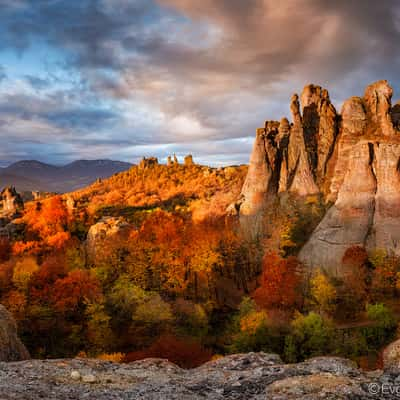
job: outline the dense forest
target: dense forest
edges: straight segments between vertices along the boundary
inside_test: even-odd
[[[397,296],[400,289],[400,260],[378,249],[372,254],[357,246],[349,247],[342,260],[344,273],[340,278],[331,278],[323,268],[308,270],[296,258],[298,251],[324,214],[326,206],[318,195],[300,201],[293,194],[278,197],[262,217],[239,218],[225,214],[227,207],[239,194],[246,172],[246,166],[215,169],[193,165],[141,165],[94,184],[87,189],[62,196],[57,195],[27,203],[13,224],[17,227],[11,234],[0,238],[0,300],[15,316],[24,342],[34,357],[62,357],[87,356],[120,361],[129,361],[151,356],[164,357],[185,367],[193,367],[220,355],[236,352],[259,351],[279,353],[288,362],[299,361],[314,355],[333,354],[349,357],[368,368],[379,363],[380,350],[395,334],[398,312]],[[112,224],[111,232],[103,230]]]

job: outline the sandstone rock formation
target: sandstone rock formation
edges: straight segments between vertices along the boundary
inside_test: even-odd
[[[382,357],[385,369],[394,369],[392,368],[400,369],[400,340],[396,340],[390,344],[384,349]]]
[[[246,181],[235,207],[241,215],[254,215],[261,212],[271,199],[286,191],[304,197],[313,194],[321,194],[326,203],[332,205],[299,254],[301,260],[310,266],[325,268],[335,274],[340,274],[341,260],[347,248],[353,245],[363,246],[370,251],[378,247],[400,256],[400,105],[391,106],[392,89],[385,80],[368,85],[363,97],[352,97],[344,103],[339,116],[329,98],[328,92],[319,86],[307,85],[300,96],[294,95],[291,101],[292,125],[285,118],[280,122],[267,122],[264,128],[258,130]]]
[[[158,159],[155,157],[151,157],[147,158],[145,157],[140,161],[139,166],[140,169],[150,168],[156,165],[158,165]]]
[[[19,211],[23,209],[24,205],[23,201],[21,197],[17,192],[14,187],[6,187],[0,194],[0,212],[4,215],[14,215]]]
[[[193,156],[190,154],[189,154],[184,157],[184,164],[185,166],[189,166],[194,165]]]
[[[254,144],[249,166],[249,170],[241,193],[241,197],[237,203],[236,208],[240,208],[240,213],[244,215],[250,215],[255,214],[261,210],[264,206],[269,194],[274,192],[273,181],[274,161],[276,154],[276,149],[268,136],[265,128],[257,129],[256,139]]]
[[[250,161],[248,174],[240,197],[234,207],[243,215],[255,215],[265,207],[271,197],[278,193],[290,192],[303,196],[320,193],[329,159],[333,151],[336,136],[338,131],[336,110],[330,101],[328,92],[319,86],[307,85],[301,95],[302,109],[301,113],[298,94],[293,95],[290,106],[293,121],[291,125],[285,117],[280,121],[267,121],[264,128],[257,129],[256,139]]]
[[[334,161],[333,174],[328,199],[335,202],[300,253],[300,259],[309,265],[324,268],[340,275],[341,260],[347,248],[353,245],[364,246],[367,250],[382,249],[400,256],[400,173],[398,169],[400,160],[400,132],[393,126],[391,114],[391,102],[392,90],[386,81],[379,81],[367,87],[363,98],[353,98],[346,102],[342,111],[342,124],[337,145],[337,157]]]
[[[18,337],[17,333],[17,329],[15,321],[10,313],[0,304],[0,361],[15,361],[24,360],[30,358],[29,354],[25,347],[22,343]]]
[[[393,124],[396,129],[400,129],[400,101],[398,101],[393,107],[391,111],[392,120]]]
[[[122,218],[112,217],[103,217],[100,221],[90,227],[87,236],[86,242],[86,246],[88,253],[89,257],[95,256],[98,247],[103,245],[104,240],[111,238],[116,238],[118,235],[123,234],[132,226]]]
[[[398,369],[383,371],[364,372],[357,369],[351,361],[333,357],[319,357],[297,364],[284,364],[277,355],[262,353],[249,353],[225,357],[191,370],[183,370],[168,361],[159,359],[149,359],[126,364],[118,364],[104,361],[87,359],[59,360],[34,360],[10,363],[0,363],[0,391],[2,399],[36,400],[45,398],[51,400],[91,399],[96,400],[123,399],[158,400],[257,400],[274,399],[278,400],[357,399],[396,399],[396,385],[398,385]]]

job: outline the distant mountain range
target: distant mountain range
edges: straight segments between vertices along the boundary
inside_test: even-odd
[[[34,160],[25,160],[14,163],[5,168],[0,168],[0,189],[10,185],[15,186],[18,191],[34,191],[57,192],[62,193],[72,191],[87,186],[99,178],[106,178],[112,175],[126,170],[132,167],[131,163],[109,160],[78,160],[64,166],[56,166],[44,163]]]

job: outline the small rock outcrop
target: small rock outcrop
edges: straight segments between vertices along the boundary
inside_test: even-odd
[[[327,90],[315,85],[307,85],[300,96],[293,95],[290,106],[293,122],[282,119],[280,123],[268,121],[263,129],[258,129],[247,176],[240,198],[229,210],[236,210],[241,215],[255,215],[261,213],[270,201],[283,193],[290,193],[302,197],[315,194],[321,195],[327,205],[332,205],[299,254],[300,260],[309,266],[323,268],[340,275],[340,266],[345,250],[353,245],[362,246],[369,250],[381,248],[400,256],[400,105],[391,106],[392,89],[386,80],[382,80],[367,86],[363,97],[352,97],[344,103],[339,115],[330,101]]]
[[[395,369],[399,370],[400,368],[400,339],[398,339],[387,346],[384,350],[382,356],[383,365],[385,370]]]
[[[16,361],[25,360],[30,358],[29,354],[27,350],[20,340],[17,334],[17,327],[15,321],[10,313],[6,310],[4,306],[0,305],[0,361]]]
[[[150,158],[143,157],[139,164],[139,169],[141,169],[150,168],[155,166],[158,165],[158,159],[155,157],[148,157]]]
[[[250,353],[229,356],[210,362],[191,370],[184,370],[166,360],[158,359],[148,359],[126,364],[118,364],[99,360],[85,359],[59,360],[34,360],[12,363],[0,363],[0,396],[5,399],[17,399],[36,400],[45,398],[49,400],[94,399],[98,400],[121,399],[161,400],[257,400],[274,399],[278,400],[357,399],[395,399],[399,370],[364,372],[358,369],[351,361],[334,357],[320,357],[296,364],[284,364],[277,355],[263,353]]]
[[[185,166],[189,166],[194,165],[193,156],[190,154],[189,154],[184,157],[184,164]]]
[[[16,214],[24,208],[24,204],[22,198],[19,194],[14,187],[6,187],[0,194],[0,214],[11,216]]]
[[[131,228],[131,225],[122,218],[120,217],[103,217],[100,221],[90,227],[87,235],[86,244],[86,248],[90,257],[95,256],[98,248],[103,245],[105,239],[113,238],[124,233]]]

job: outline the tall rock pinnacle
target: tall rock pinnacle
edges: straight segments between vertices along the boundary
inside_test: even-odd
[[[319,86],[307,84],[300,97],[294,95],[291,100],[292,125],[285,118],[280,122],[269,123],[258,133],[250,162],[248,175],[237,208],[240,214],[251,215],[261,212],[268,200],[279,197],[280,193],[289,192],[301,198],[319,192],[327,204],[333,204],[299,253],[300,260],[312,267],[320,267],[339,275],[342,258],[346,250],[352,245],[363,246],[369,251],[380,248],[400,256],[400,103],[392,107],[391,102],[393,91],[386,80],[382,80],[368,86],[363,97],[352,97],[345,101],[339,116],[330,101],[328,92]]]
[[[336,110],[330,101],[327,90],[315,85],[307,85],[303,90],[301,97],[302,102],[300,106],[299,96],[295,93],[291,99],[290,107],[293,123],[284,118],[280,122],[268,121],[264,128],[258,129],[256,140],[250,160],[248,176],[242,190],[240,198],[234,207],[243,215],[256,215],[265,205],[267,200],[278,193],[289,192],[302,196],[320,193],[328,161],[333,151],[336,136],[338,131]],[[263,183],[260,182],[260,176],[264,177]]]
[[[370,85],[365,89],[364,99],[367,111],[367,115],[370,119],[371,130],[376,134],[379,134],[379,130],[384,136],[391,136],[395,134],[391,116],[391,98],[393,94],[393,91],[386,80],[381,80]]]

